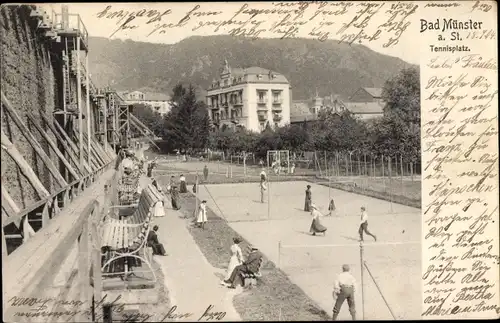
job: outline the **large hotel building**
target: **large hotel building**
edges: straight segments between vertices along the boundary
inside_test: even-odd
[[[207,102],[210,112],[210,116],[213,124],[220,129],[225,125],[232,128],[241,127],[254,131],[262,131],[268,123],[271,127],[282,126],[290,122],[291,88],[287,79],[281,74],[260,67],[238,68],[231,68],[226,62],[218,80],[214,81],[207,91]]]

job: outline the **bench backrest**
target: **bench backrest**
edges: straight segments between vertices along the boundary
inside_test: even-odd
[[[138,224],[145,223],[151,216],[157,203],[162,201],[164,199],[161,195],[153,185],[149,184],[147,187],[142,190],[139,200],[137,208],[133,215],[128,218],[128,224]]]

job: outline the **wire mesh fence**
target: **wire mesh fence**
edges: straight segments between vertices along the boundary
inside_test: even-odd
[[[196,156],[188,156],[178,155],[165,157],[165,162],[158,168],[178,172],[199,172],[205,182],[218,183],[257,182],[261,179],[259,175],[263,168],[271,182],[306,180],[316,182],[333,182],[330,187],[382,199],[393,202],[419,208],[421,207],[421,166],[419,161],[410,160],[401,155],[389,156],[384,155],[364,154],[356,151],[352,152],[332,152],[324,151],[296,152],[290,151],[286,166],[272,167],[268,163],[265,157],[261,158],[255,153],[230,154],[213,151],[204,155]],[[205,165],[208,172],[207,179],[203,177]]]

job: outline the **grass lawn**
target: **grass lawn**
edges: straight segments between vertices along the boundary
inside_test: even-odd
[[[276,268],[274,264],[264,257],[262,272],[263,276],[259,281],[257,286],[234,297],[233,303],[243,321],[266,320],[284,320],[288,319],[314,321],[330,319],[327,313],[319,308],[301,289],[290,281],[283,272]],[[227,267],[230,255],[229,251],[233,237],[240,236],[228,224],[207,207],[207,222],[204,230],[195,227],[189,228],[190,232],[206,258],[212,266],[223,269]],[[196,202],[194,194],[189,193],[181,195],[181,212],[188,217],[193,217]],[[245,251],[249,243],[244,239],[240,246]]]

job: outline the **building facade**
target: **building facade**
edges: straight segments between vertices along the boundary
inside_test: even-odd
[[[169,112],[171,108],[171,104],[170,97],[162,93],[147,92],[135,91],[123,91],[118,93],[124,100],[127,104],[143,104],[151,107],[155,111],[163,115]]]
[[[207,90],[206,100],[212,122],[216,128],[228,127],[233,128],[242,127],[254,131],[263,131],[267,125],[272,127],[281,126],[290,123],[291,87],[285,76],[273,71],[259,67],[239,68],[231,68],[226,61],[219,78],[213,81],[211,85]]]
[[[382,117],[383,113],[384,103],[381,96],[382,90],[375,88],[360,88],[352,95],[347,100],[338,95],[332,95],[320,98],[317,94],[315,98],[307,100],[295,100],[292,102],[291,117],[291,124],[302,123],[309,121],[317,121],[318,112],[324,109],[328,109],[335,113],[341,113],[346,110],[350,111],[355,117],[361,120],[365,120]]]

